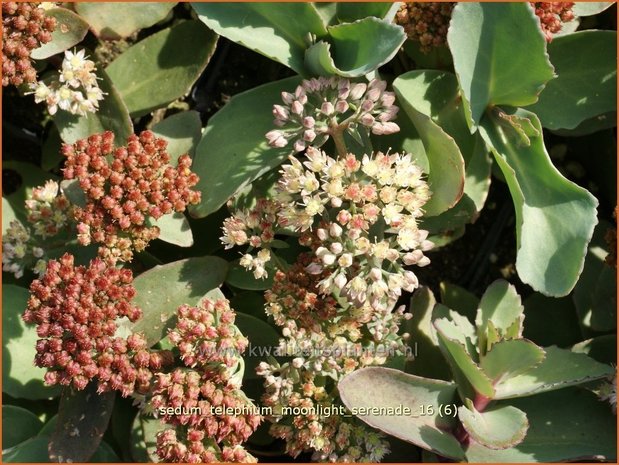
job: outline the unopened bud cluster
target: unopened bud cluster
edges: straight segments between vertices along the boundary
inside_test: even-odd
[[[99,102],[104,99],[104,94],[98,86],[95,65],[93,61],[86,59],[85,50],[83,49],[78,52],[65,51],[65,56],[63,60],[58,79],[51,81],[49,85],[42,81],[31,84],[31,92],[34,96],[36,103],[45,102],[51,115],[55,114],[59,108],[72,114],[84,116],[88,114],[97,112],[99,108]]]
[[[36,79],[36,71],[32,65],[30,54],[32,50],[37,48],[41,45],[50,42],[56,25],[56,19],[45,15],[45,10],[39,7],[37,3],[29,2],[2,2],[2,86],[14,85],[18,86],[24,83],[34,83]]]
[[[322,77],[302,81],[294,93],[282,92],[283,105],[273,105],[274,124],[279,128],[265,134],[270,146],[283,147],[292,142],[295,152],[301,152],[310,146],[319,147],[336,131],[348,130],[353,132],[363,128],[377,135],[391,134],[399,131],[399,127],[393,121],[398,111],[395,105],[395,94],[386,90],[386,82],[374,79],[368,83],[355,83],[343,78],[328,78]]]
[[[118,390],[126,397],[135,391],[142,392],[148,390],[152,376],[151,368],[161,369],[162,363],[162,354],[148,352],[145,339],[140,334],[133,334],[126,339],[115,337],[118,318],[125,317],[134,322],[141,316],[141,310],[130,303],[135,294],[131,270],[112,268],[99,258],[94,259],[88,266],[75,266],[73,255],[65,254],[58,260],[49,260],[44,276],[33,281],[30,287],[31,294],[23,318],[25,322],[37,325],[36,331],[39,338],[36,345],[35,365],[48,369],[44,379],[48,385],[60,384],[82,390],[94,378],[99,379],[99,391]]]
[[[134,251],[143,251],[150,241],[159,236],[159,227],[148,225],[148,218],[157,219],[166,214],[184,211],[188,205],[199,203],[200,193],[191,189],[198,181],[198,176],[190,170],[192,161],[188,154],[179,157],[177,169],[170,165],[170,156],[166,150],[167,144],[165,140],[157,138],[149,131],[130,136],[126,146],[114,148],[114,134],[108,131],[79,141],[72,145],[64,145],[63,150],[66,160],[64,175],[65,179],[77,179],[86,197],[86,206],[75,208],[79,242],[84,246],[92,242],[103,244],[99,249],[100,256],[113,263],[118,260],[131,261]]]
[[[425,53],[429,53],[432,49],[446,44],[449,24],[454,7],[457,2],[409,2],[401,5],[395,19],[397,24],[402,26],[410,39],[420,43],[420,50]],[[551,41],[553,36],[562,30],[563,24],[574,20],[575,16],[572,10],[575,2],[529,2],[533,8],[540,21],[541,27],[547,41]]]
[[[169,332],[169,339],[178,349],[185,368],[178,368],[170,373],[159,373],[154,385],[152,405],[155,409],[163,408],[164,414],[159,418],[176,428],[163,430],[157,436],[157,453],[163,459],[171,462],[194,463],[205,463],[222,461],[247,462],[256,460],[241,447],[258,426],[262,418],[254,412],[253,405],[240,388],[240,381],[243,376],[241,355],[248,343],[234,324],[235,314],[225,299],[211,300],[205,297],[196,308],[183,304],[177,311],[178,320],[175,327]],[[182,415],[170,415],[165,412],[167,407],[180,408]],[[217,414],[218,409],[233,409],[240,414]]]
[[[547,41],[551,42],[553,35],[558,33],[563,29],[563,24],[574,20],[575,16],[572,10],[574,6],[574,2],[529,2],[533,8],[540,21],[541,27]]]
[[[452,12],[456,2],[409,2],[401,5],[396,15],[396,23],[402,26],[410,39],[419,42],[421,51],[425,53],[429,52],[434,48],[439,47],[446,44],[447,33]]]

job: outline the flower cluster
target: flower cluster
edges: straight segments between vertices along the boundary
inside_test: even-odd
[[[548,42],[552,40],[553,35],[561,31],[564,23],[569,22],[574,20],[575,16],[572,10],[575,2],[529,2],[533,8],[540,21],[542,30]]]
[[[18,86],[24,83],[34,83],[36,79],[36,72],[32,65],[30,54],[32,50],[50,41],[52,33],[56,26],[56,19],[45,15],[45,10],[39,7],[37,3],[29,2],[2,2],[2,86],[14,85]]]
[[[34,233],[44,239],[56,235],[63,229],[71,225],[72,207],[68,199],[60,190],[59,184],[55,181],[49,180],[42,186],[34,188],[31,197],[25,203],[28,222],[32,224],[34,229]]]
[[[314,370],[305,368],[303,362],[297,358],[283,365],[262,363],[258,368],[258,373],[265,377],[266,392],[262,403],[273,408],[273,412],[283,412],[284,408],[295,409],[302,413],[285,417],[276,414],[270,429],[270,435],[285,440],[287,453],[294,458],[304,451],[313,451],[313,459],[317,461],[344,462],[378,462],[389,450],[389,446],[381,433],[374,432],[356,419],[340,415],[341,405],[330,392],[333,388],[333,380],[317,374]]]
[[[157,453],[163,461],[171,463],[257,463],[256,458],[251,455],[240,445],[219,447],[211,441],[209,445],[204,443],[205,432],[190,428],[185,432],[179,431],[172,429],[168,429],[157,435]]]
[[[165,356],[160,353],[150,353],[147,349],[146,341],[140,334],[134,334],[125,339],[115,336],[118,318],[125,317],[134,322],[141,316],[141,310],[130,303],[135,294],[131,270],[112,268],[99,258],[92,261],[88,267],[74,265],[74,256],[65,253],[59,260],[49,260],[44,276],[33,281],[30,287],[31,294],[23,318],[25,322],[37,325],[36,331],[40,338],[36,345],[35,365],[48,369],[44,379],[48,385],[70,385],[79,390],[84,389],[91,379],[99,378],[99,391],[118,390],[126,397],[135,391],[142,392],[148,390],[152,376],[151,369],[161,369]]]
[[[279,223],[301,232],[317,226],[316,234],[321,244],[314,252],[321,262],[309,268],[308,272],[317,273],[324,269],[331,271],[330,275],[320,282],[319,288],[324,295],[335,289],[345,294],[349,301],[360,307],[367,301],[377,309],[387,307],[395,302],[403,290],[413,291],[419,284],[413,271],[403,269],[402,264],[422,266],[429,264],[429,259],[422,254],[434,245],[426,239],[428,232],[418,228],[417,220],[423,213],[422,208],[429,198],[430,192],[420,169],[414,162],[410,154],[385,154],[378,152],[359,161],[351,154],[336,160],[311,147],[307,152],[307,160],[303,163],[291,156],[291,164],[284,166],[279,184],[280,194],[279,199],[283,206],[279,214]],[[381,225],[390,234],[372,233],[374,225]],[[320,220],[325,214],[332,220]]]
[[[2,238],[2,255],[3,271],[11,273],[18,279],[22,277],[26,268],[31,268],[39,274],[43,272],[45,268],[44,251],[32,237],[29,231],[18,220],[12,220]]]
[[[59,79],[53,81],[48,85],[42,81],[30,84],[36,103],[46,102],[50,115],[55,114],[59,108],[70,113],[83,116],[98,111],[100,101],[104,98],[104,94],[98,86],[95,65],[93,61],[86,59],[84,48],[78,52],[65,51],[65,56],[59,74]]]
[[[177,324],[169,333],[169,339],[178,349],[185,368],[178,368],[170,373],[159,373],[154,385],[152,405],[156,410],[162,408],[161,420],[177,428],[164,430],[157,435],[157,453],[162,459],[173,462],[205,463],[221,461],[254,462],[254,458],[244,450],[241,444],[246,441],[259,425],[262,417],[255,412],[255,407],[239,387],[243,375],[241,354],[249,343],[234,324],[235,314],[225,299],[216,300],[204,299],[196,308],[184,305],[177,309]],[[165,412],[167,407],[180,408],[181,414],[170,415]]]
[[[286,441],[287,452],[293,456],[308,450],[313,450],[315,459],[341,462],[354,461],[379,461],[389,448],[379,433],[372,432],[362,424],[341,415],[340,404],[332,389],[337,381],[354,370],[367,366],[384,364],[389,356],[404,355],[406,335],[398,335],[400,323],[406,316],[403,306],[393,312],[389,309],[377,310],[367,304],[360,307],[340,303],[331,295],[319,296],[319,281],[331,273],[325,270],[317,275],[308,274],[306,270],[318,259],[310,254],[302,254],[287,272],[277,271],[272,289],[265,293],[267,312],[283,330],[278,353],[293,360],[280,365],[277,361],[263,362],[258,366],[258,373],[265,378],[265,392],[263,403],[273,409],[271,434]],[[284,415],[285,408],[306,410],[300,414]],[[333,409],[338,409],[335,415]]]
[[[240,264],[253,272],[256,279],[267,277],[266,265],[271,259],[271,254],[268,248],[275,237],[275,230],[277,226],[277,213],[280,205],[271,200],[262,198],[258,200],[254,208],[250,210],[240,210],[224,220],[223,229],[224,235],[220,238],[226,249],[239,245],[249,244],[253,248],[262,248],[255,257],[247,253],[240,259]]]
[[[68,199],[61,191],[57,182],[50,180],[43,186],[34,188],[29,198],[25,201],[26,219],[30,225],[26,226],[16,220],[12,220],[2,240],[3,250],[3,270],[14,274],[16,278],[21,278],[26,268],[30,268],[40,275],[45,271],[47,255],[47,250],[51,249],[48,239],[61,233],[70,231],[72,224],[72,207]],[[60,236],[59,241],[64,245],[64,238]]]
[[[402,4],[396,15],[396,23],[403,27],[409,38],[420,43],[420,50],[425,53],[429,52],[434,48],[439,47],[445,44],[447,35],[448,28],[455,2],[412,2]]]
[[[170,155],[166,152],[167,141],[155,137],[150,131],[130,136],[126,146],[114,149],[114,134],[108,131],[79,141],[72,145],[63,145],[63,154],[67,157],[64,172],[65,179],[77,179],[86,196],[86,206],[75,207],[74,215],[78,225],[78,239],[83,246],[93,242],[103,244],[99,249],[100,256],[112,263],[131,260],[133,256],[132,250],[143,251],[151,240],[159,237],[159,227],[147,225],[149,217],[155,219],[172,212],[183,212],[189,204],[197,204],[200,200],[200,193],[191,189],[198,181],[198,176],[190,170],[192,161],[188,154],[179,157],[177,169],[170,165]]]
[[[343,131],[357,131],[360,126],[377,135],[394,133],[400,129],[393,121],[399,109],[394,105],[396,94],[386,91],[386,82],[375,79],[368,83],[351,83],[348,79],[320,77],[302,81],[294,93],[282,92],[283,105],[273,105],[274,124],[280,128],[265,134],[270,146],[283,147],[292,141],[295,152],[301,152],[309,146],[320,147],[330,136],[335,137]]]

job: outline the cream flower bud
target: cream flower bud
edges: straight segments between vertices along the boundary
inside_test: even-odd
[[[343,230],[341,226],[336,223],[332,223],[329,227],[329,232],[330,236],[336,238],[341,237]]]
[[[345,275],[340,273],[334,279],[334,284],[337,288],[341,290],[346,284],[347,282]]]
[[[340,257],[338,261],[338,265],[343,268],[347,268],[351,266],[353,262],[353,258],[351,253],[345,253]]]
[[[292,103],[291,108],[292,113],[299,115],[303,113],[303,105],[297,100]]]
[[[369,274],[369,277],[374,281],[382,280],[382,270],[379,268],[376,267],[372,268]]]
[[[323,102],[320,109],[321,113],[322,113],[328,116],[332,115],[334,113],[335,109],[332,103],[330,102]]]
[[[303,118],[303,125],[304,127],[309,129],[313,128],[315,124],[315,120],[314,118],[310,116],[307,116]]]
[[[343,246],[341,243],[337,242],[333,243],[332,243],[330,247],[331,252],[332,252],[337,255],[341,254],[343,250]]]
[[[339,113],[344,113],[349,110],[349,105],[347,101],[345,100],[340,100],[336,103],[335,107],[335,111]]]
[[[327,230],[323,228],[319,228],[316,230],[316,234],[318,238],[322,241],[326,241],[328,237]],[[322,249],[324,247],[322,247],[318,249]]]
[[[367,88],[367,85],[363,83],[357,83],[352,86],[350,91],[349,98],[352,100],[358,100],[362,97],[365,92]]]

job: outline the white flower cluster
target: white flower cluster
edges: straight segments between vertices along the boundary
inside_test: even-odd
[[[35,188],[33,190],[31,198],[25,201],[28,222],[32,224],[34,229],[34,234],[43,238],[54,236],[61,230],[67,226],[71,221],[70,212],[71,205],[67,197],[60,193],[60,189],[59,184],[55,181],[49,179],[44,186]]]
[[[337,130],[356,131],[359,127],[368,129],[375,135],[390,134],[400,131],[398,125],[392,121],[397,115],[398,107],[394,105],[396,94],[386,91],[386,82],[375,79],[368,83],[351,83],[348,79],[320,77],[302,81],[294,93],[282,92],[283,105],[273,105],[274,124],[281,129],[272,130],[266,134],[269,145],[276,147],[284,147],[292,140],[295,152],[301,152],[309,146],[319,147]]]
[[[95,65],[93,61],[86,59],[85,50],[83,49],[78,52],[65,51],[65,55],[59,75],[59,79],[52,82],[48,85],[41,81],[31,85],[36,103],[46,102],[50,115],[55,115],[59,108],[72,114],[84,116],[88,114],[97,112],[99,108],[99,102],[104,98],[104,94],[98,86]]]
[[[298,231],[305,231],[316,226],[315,234],[320,245],[314,251],[323,263],[310,265],[307,272],[319,273],[324,269],[331,271],[330,275],[321,281],[319,288],[323,294],[342,291],[355,305],[363,305],[366,300],[375,308],[390,307],[404,291],[412,291],[419,286],[417,278],[413,271],[403,269],[402,264],[422,266],[429,264],[429,260],[423,253],[434,246],[427,238],[428,232],[418,228],[417,220],[423,213],[422,208],[430,196],[428,185],[422,177],[422,171],[414,162],[410,154],[384,154],[379,152],[371,156],[365,155],[360,162],[352,153],[337,161],[315,148],[308,148],[306,161],[302,163],[294,157],[290,157],[290,164],[283,167],[279,185],[280,193],[278,199],[283,207],[279,214],[279,223]]]
[[[3,271],[11,273],[18,279],[22,277],[25,269],[34,263],[33,269],[36,273],[41,274],[45,271],[46,263],[42,258],[44,254],[43,249],[34,245],[28,230],[17,220],[12,220],[2,238],[2,255]]]
[[[25,227],[20,221],[12,220],[2,239],[2,256],[3,270],[14,274],[16,278],[22,277],[25,269],[29,268],[38,274],[42,274],[46,267],[46,254],[45,247],[49,248],[49,243],[44,241],[57,235],[64,230],[69,230],[74,223],[71,216],[71,205],[68,199],[61,191],[59,185],[56,181],[50,180],[43,186],[34,188],[30,197],[25,203],[27,221],[31,227]],[[66,243],[62,239],[60,243]]]

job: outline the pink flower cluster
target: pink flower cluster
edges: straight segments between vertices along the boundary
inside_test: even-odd
[[[124,317],[135,322],[141,315],[141,310],[130,303],[135,294],[130,270],[111,267],[99,258],[94,259],[88,267],[74,265],[74,256],[65,253],[59,260],[50,260],[42,278],[33,281],[30,287],[31,294],[23,318],[25,322],[37,325],[36,331],[39,337],[36,346],[35,365],[48,369],[44,379],[48,385],[70,385],[79,390],[84,389],[90,380],[97,378],[99,382],[99,391],[119,390],[124,397],[136,391],[143,393],[149,389],[153,369],[160,369],[166,360],[166,354],[149,352],[144,337],[139,334],[134,334],[125,339],[115,336],[118,318]]]
[[[162,410],[161,420],[176,427],[162,431],[157,436],[157,453],[164,460],[174,462],[203,463],[222,461],[248,462],[256,460],[240,446],[257,428],[261,420],[252,403],[239,388],[243,373],[241,368],[242,360],[241,355],[248,343],[234,324],[235,314],[225,299],[214,300],[205,299],[196,307],[184,305],[177,309],[178,322],[169,333],[169,339],[179,350],[180,356],[187,368],[178,368],[170,373],[159,373],[154,385],[152,401],[153,408]],[[182,413],[178,415],[166,414],[166,407],[180,408]],[[231,409],[235,414],[228,414],[225,409]]]
[[[282,92],[283,105],[273,105],[274,124],[281,129],[272,130],[266,134],[269,145],[276,147],[283,147],[293,140],[294,152],[301,152],[309,146],[320,147],[334,132],[343,130],[354,131],[361,127],[377,135],[399,132],[399,127],[393,121],[398,111],[395,105],[395,94],[386,90],[387,82],[375,79],[367,83],[353,83],[346,79],[321,77],[302,81],[294,93]]]
[[[45,10],[39,7],[37,3],[29,2],[2,2],[2,86],[14,85],[18,86],[24,83],[34,83],[36,79],[36,71],[32,65],[30,54],[32,50],[50,41],[52,37],[51,35],[56,26],[56,19],[45,15]]]
[[[190,170],[192,161],[188,154],[179,157],[177,169],[170,165],[170,156],[166,150],[167,143],[149,131],[130,136],[126,146],[114,149],[114,134],[108,131],[79,141],[72,145],[63,145],[63,154],[67,157],[64,172],[65,179],[77,179],[86,197],[86,206],[75,208],[75,217],[78,222],[78,240],[84,245],[94,242],[102,244],[99,250],[100,256],[112,263],[132,260],[133,251],[143,251],[150,241],[159,235],[158,227],[148,225],[147,218],[157,219],[166,214],[184,211],[188,205],[200,203],[200,193],[191,189],[198,181],[198,176]]]
[[[548,42],[552,40],[553,35],[561,31],[564,23],[575,20],[575,16],[572,10],[575,2],[529,2],[534,9],[536,15],[539,17],[542,30]]]
[[[396,15],[396,23],[402,26],[410,39],[420,43],[420,48],[423,53],[428,53],[434,48],[439,47],[445,44],[452,11],[456,3],[454,2],[409,2],[401,5]]]

